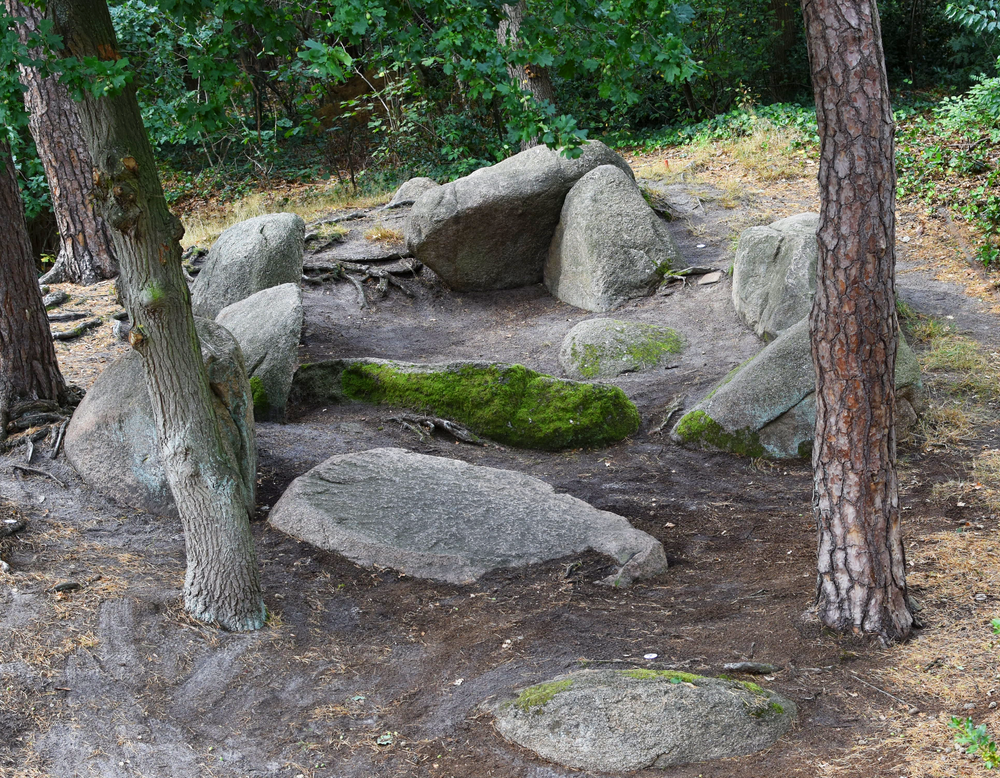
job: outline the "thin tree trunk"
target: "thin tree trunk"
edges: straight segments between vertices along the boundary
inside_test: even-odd
[[[0,222],[6,226],[4,238],[0,241],[0,440],[4,439],[10,405],[17,400],[45,399],[63,403],[67,400],[67,388],[60,372],[38,283],[21,199],[9,146],[0,141]]]
[[[76,107],[65,86],[59,83],[56,77],[43,78],[38,69],[19,64],[20,81],[25,86],[24,101],[30,117],[29,126],[48,181],[61,245],[56,264],[44,280],[54,282],[65,280],[87,285],[118,276],[118,267],[109,232],[101,217],[93,210],[93,171],[90,156],[80,130]],[[16,26],[23,43],[37,29],[43,13],[38,9],[19,0],[5,0],[9,15],[27,20]],[[33,56],[40,56],[40,52],[33,52]]]
[[[111,230],[120,265],[124,302],[133,324],[129,342],[142,355],[166,476],[185,529],[187,568],[184,590],[185,607],[195,618],[237,631],[262,627],[265,615],[249,518],[253,510],[256,464],[252,417],[234,415],[234,421],[243,434],[246,455],[241,461],[227,452],[199,347],[180,259],[183,227],[166,206],[150,146],[132,88],[98,100],[88,95],[79,105],[81,126],[95,163],[95,192],[100,209]],[[66,56],[119,59],[116,40],[106,0],[52,0],[47,6],[57,32],[63,37]]]
[[[822,622],[836,630],[877,635],[886,641],[906,639],[914,622],[906,600],[905,565],[899,516],[894,421],[894,379],[898,329],[895,311],[894,267],[895,205],[894,133],[876,0],[802,0],[821,141],[819,181],[821,197],[817,291],[811,315],[813,355],[817,378],[814,465],[814,509],[818,531],[817,611]]]
[[[517,64],[508,62],[507,69],[509,76],[522,90],[530,93],[535,101],[540,104],[546,101],[555,106],[555,94],[547,68],[531,64]],[[503,4],[504,18],[497,27],[497,40],[500,47],[514,49],[519,47],[518,37],[523,19],[526,13],[526,0],[520,0],[515,4]],[[540,140],[536,137],[528,141],[522,141],[522,150],[538,145]]]

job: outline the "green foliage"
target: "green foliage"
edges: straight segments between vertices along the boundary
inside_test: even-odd
[[[686,683],[695,683],[703,678],[702,676],[678,671],[666,670],[655,670],[643,668],[635,668],[618,672],[623,675],[640,680],[666,680],[671,683],[675,684]]]
[[[1000,766],[1000,754],[993,738],[989,735],[986,724],[975,725],[971,717],[963,719],[954,715],[949,722],[949,727],[956,730],[955,741],[957,747],[964,749],[965,753],[972,755],[979,753],[987,770]]]

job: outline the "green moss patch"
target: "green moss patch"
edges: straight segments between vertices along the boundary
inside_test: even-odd
[[[765,451],[757,433],[749,430],[740,430],[733,432],[728,432],[705,412],[701,410],[694,410],[682,417],[675,430],[675,434],[685,443],[710,447],[754,458],[763,456]]]
[[[409,409],[459,421],[478,434],[511,446],[547,450],[601,446],[620,441],[638,430],[640,421],[636,408],[619,388],[555,379],[519,365],[455,365],[436,370],[412,369],[392,364],[357,361],[303,365],[295,376],[295,400],[303,402],[357,401]]]
[[[641,668],[619,671],[622,675],[633,678],[643,680],[667,680],[673,683],[695,683],[704,677],[693,674],[678,671],[664,670],[653,670]]]
[[[683,338],[674,330],[657,325],[632,323],[613,320],[602,320],[605,329],[596,333],[589,331],[574,339],[568,351],[573,370],[567,367],[569,373],[588,379],[603,377],[612,377],[623,372],[649,369],[659,364],[665,356],[680,354],[685,346]],[[594,337],[594,342],[588,342],[587,337]],[[597,324],[596,320],[587,324]]]
[[[548,702],[558,694],[570,688],[573,684],[571,678],[559,681],[554,681],[533,686],[522,691],[514,702],[514,706],[528,713],[541,711]]]
[[[255,418],[260,419],[267,418],[270,414],[271,407],[265,387],[260,377],[256,376],[252,376],[249,380],[253,401]]]

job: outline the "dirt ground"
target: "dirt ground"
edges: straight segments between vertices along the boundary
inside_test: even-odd
[[[993,724],[996,666],[986,630],[979,660],[942,653],[925,666],[919,651],[953,629],[983,630],[997,599],[988,563],[956,577],[944,548],[958,537],[964,559],[993,558],[997,519],[971,498],[968,504],[936,486],[967,476],[972,451],[999,445],[988,423],[965,447],[927,448],[917,440],[901,448],[901,490],[911,587],[923,626],[908,646],[885,648],[826,633],[808,614],[815,587],[815,528],[811,515],[811,474],[807,462],[775,463],[685,449],[652,431],[675,396],[691,405],[718,379],[762,347],[731,311],[729,277],[714,285],[687,284],[626,306],[613,317],[675,326],[688,343],[679,365],[617,380],[639,409],[644,427],[632,438],[608,449],[550,453],[422,439],[388,419],[393,410],[360,405],[293,408],[287,425],[259,424],[260,511],[254,527],[271,621],[256,634],[228,634],[193,622],[182,612],[183,539],[178,522],[113,505],[86,488],[64,460],[35,459],[59,481],[12,470],[15,458],[0,458],[0,518],[26,518],[28,529],[0,543],[11,572],[0,574],[0,776],[188,777],[192,776],[544,778],[585,774],[547,763],[497,736],[483,702],[582,665],[670,668],[717,675],[725,662],[753,659],[782,667],[774,676],[753,679],[795,700],[801,714],[795,728],[770,749],[747,757],[635,774],[673,778],[847,775],[858,776],[977,775],[981,767],[953,752],[947,716],[969,714]],[[473,586],[444,585],[360,567],[268,528],[266,511],[292,479],[332,455],[390,445],[528,473],[601,509],[614,511],[663,542],[671,566],[667,574],[620,591],[597,585],[610,561],[595,554],[489,575]],[[499,293],[451,294],[426,273],[405,281],[413,298],[394,290],[361,311],[355,287],[345,282],[306,286],[302,361],[359,355],[422,361],[485,359],[519,363],[559,376],[558,348],[568,330],[591,315],[553,300],[541,286]],[[998,340],[990,287],[963,260],[962,233],[943,215],[903,209],[900,220],[899,295],[918,312],[946,320],[993,350]],[[671,224],[682,253],[691,264],[730,267],[734,230],[816,207],[812,179],[745,188],[734,202],[719,179],[690,184],[702,197],[704,213]],[[85,384],[113,354],[108,324],[63,354],[68,375]],[[936,252],[951,257],[948,278]]]

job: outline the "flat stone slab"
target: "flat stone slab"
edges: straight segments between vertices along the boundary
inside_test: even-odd
[[[490,570],[521,567],[591,550],[611,556],[621,567],[603,582],[621,586],[665,571],[667,564],[662,545],[649,535],[632,527],[625,518],[596,508],[572,496],[556,493],[551,485],[524,474],[388,447],[333,457],[293,481],[271,512],[269,522],[277,529],[326,550],[339,553],[361,565],[391,568],[411,576],[453,583],[472,583]]]
[[[580,670],[519,691],[515,697],[493,705],[497,729],[503,737],[535,752],[546,759],[570,767],[616,774],[651,767],[659,768],[749,754],[772,745],[790,728],[797,711],[793,702],[755,684],[670,671],[610,670]]]

